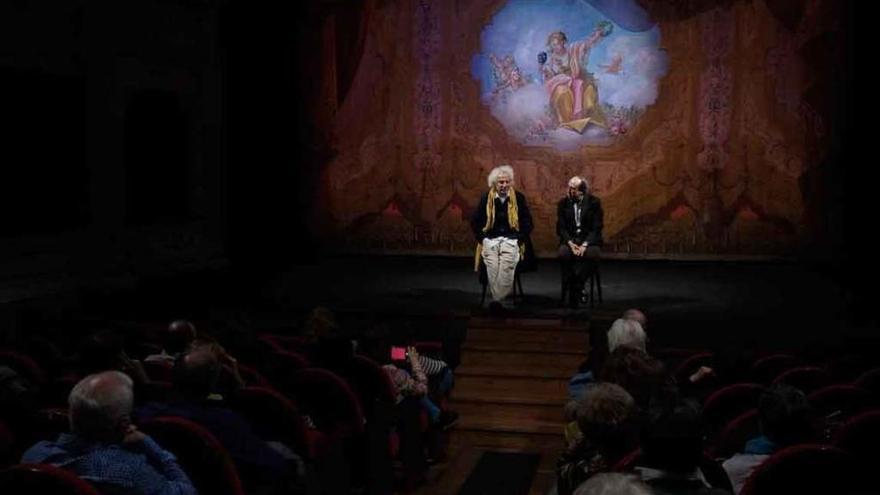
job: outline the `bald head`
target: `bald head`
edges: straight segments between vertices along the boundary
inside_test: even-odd
[[[192,341],[196,338],[197,334],[195,326],[190,322],[186,320],[175,320],[169,324],[166,332],[165,347],[166,353],[175,354],[185,351]]]
[[[584,196],[588,192],[589,186],[586,180],[582,177],[578,176],[575,176],[568,180],[568,196],[573,200],[580,201]]]
[[[628,309],[623,313],[622,318],[626,320],[632,320],[637,322],[641,325],[642,329],[647,329],[647,319],[644,313],[638,309],[632,308]]]
[[[120,441],[129,425],[133,402],[133,383],[130,377],[118,371],[107,371],[87,376],[74,386],[68,397],[70,412],[70,422],[71,430],[78,435],[88,439],[106,441]]]

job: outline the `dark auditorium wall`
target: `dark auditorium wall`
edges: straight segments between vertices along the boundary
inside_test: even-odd
[[[838,252],[843,238],[841,195],[854,174],[840,170],[849,120],[846,99],[852,79],[850,3],[830,0],[774,0],[671,2],[644,0],[637,2],[660,32],[660,47],[669,64],[658,82],[656,100],[642,111],[632,127],[600,144],[588,143],[569,149],[523,142],[506,129],[490,109],[472,67],[483,49],[485,31],[509,3],[505,0],[444,1],[385,0],[365,3],[361,17],[365,32],[361,58],[344,58],[334,51],[334,42],[359,47],[349,30],[331,22],[323,23],[322,42],[313,48],[320,56],[307,74],[322,81],[318,126],[325,122],[332,156],[323,171],[319,203],[312,221],[326,243],[354,252],[466,254],[474,249],[467,221],[493,165],[508,163],[516,168],[518,186],[528,195],[536,221],[535,239],[539,252],[552,253],[555,242],[555,205],[569,176],[586,175],[606,207],[606,252],[632,256],[736,258],[740,255],[826,257]],[[345,93],[339,80],[354,73],[350,89]],[[530,54],[519,66],[535,65]],[[610,2],[587,1],[598,8]]]
[[[2,169],[2,265],[0,273],[11,292],[16,280],[63,280],[61,287],[68,283],[100,284],[109,279],[130,280],[207,267],[222,260],[224,184],[221,139],[221,63],[217,47],[217,2],[118,2],[106,0],[54,2],[26,0],[0,3],[0,120],[5,131]]]
[[[255,2],[231,0],[78,0],[62,2],[24,1],[0,2],[0,118],[4,131],[3,165],[0,169],[0,277],[13,295],[16,281],[64,279],[65,283],[101,286],[109,280],[133,282],[233,264],[245,271],[261,272],[312,257],[314,244],[306,222],[318,169],[328,152],[309,112],[320,81],[297,77],[303,68],[314,64],[314,45],[320,41],[320,20],[331,10],[343,12],[339,18],[359,19],[360,2],[299,2]]]

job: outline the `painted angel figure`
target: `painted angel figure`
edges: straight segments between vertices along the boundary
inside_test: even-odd
[[[606,120],[598,101],[598,88],[593,75],[586,70],[591,48],[612,33],[613,25],[607,21],[600,21],[590,35],[585,39],[568,44],[568,39],[565,33],[561,31],[552,32],[546,41],[550,53],[542,52],[538,54],[538,60],[549,102],[559,127],[566,128],[582,133],[589,123],[607,128]]]

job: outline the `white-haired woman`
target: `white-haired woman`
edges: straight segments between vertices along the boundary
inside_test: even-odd
[[[488,176],[489,191],[483,194],[471,220],[472,228],[478,245],[476,250],[475,269],[479,270],[480,259],[485,263],[487,282],[491,292],[493,309],[497,309],[512,290],[517,266],[521,261],[533,264],[534,257],[529,238],[533,227],[531,216],[525,196],[514,188],[514,170],[508,165],[502,165],[493,169]]]

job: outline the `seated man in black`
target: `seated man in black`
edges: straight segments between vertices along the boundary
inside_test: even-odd
[[[584,284],[595,270],[602,243],[603,213],[600,200],[589,193],[589,186],[585,178],[576,176],[569,179],[567,196],[559,201],[557,209],[557,233],[559,240],[558,256],[561,264],[563,282],[567,288],[570,302],[575,306],[579,299],[585,303]]]

